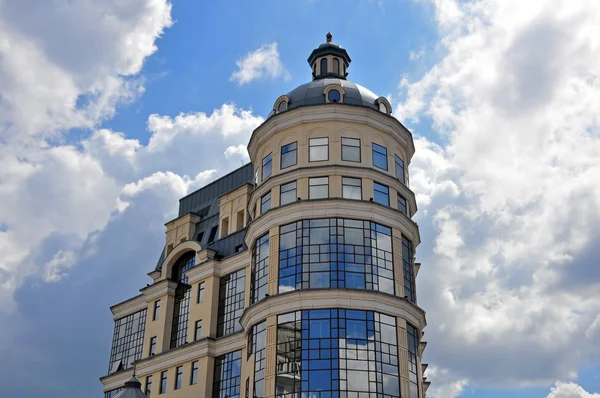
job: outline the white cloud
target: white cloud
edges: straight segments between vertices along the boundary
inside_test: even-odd
[[[132,0],[125,3],[115,0],[98,2],[90,0],[76,1],[58,0],[42,2],[30,0],[2,2],[0,16],[0,90],[2,97],[0,104],[0,131],[6,137],[23,140],[25,135],[42,136],[73,127],[93,127],[98,121],[113,116],[117,103],[130,101],[143,91],[142,78],[138,76],[145,58],[156,51],[155,41],[171,23],[171,4],[166,0]]]
[[[551,390],[547,397],[548,398],[600,398],[600,394],[596,393],[590,393],[586,391],[580,386],[572,382],[568,383],[556,382],[555,386]]]
[[[235,81],[240,85],[247,84],[255,80],[268,78],[272,79],[279,78],[289,79],[289,73],[282,64],[277,47],[277,43],[266,44],[257,49],[246,54],[243,58],[236,61],[238,69],[233,72],[229,81]]]
[[[420,208],[416,220],[421,228],[422,243],[417,254],[423,265],[418,278],[420,304],[428,313],[426,360],[446,373],[443,386],[467,380],[473,386],[542,385],[574,377],[584,363],[598,364],[600,341],[597,324],[600,305],[595,298],[600,290],[600,271],[596,265],[599,253],[600,189],[596,181],[600,180],[600,106],[600,81],[594,77],[600,68],[600,10],[593,1],[517,1],[495,0],[464,2],[435,0],[434,4],[441,35],[440,59],[417,81],[402,80],[395,115],[405,122],[414,122],[413,130],[418,133],[429,119],[443,146],[419,136],[415,141],[417,151],[411,167],[411,187],[415,190]]]
[[[235,157],[240,158],[244,161],[246,162],[250,160],[249,157],[246,145],[242,144],[241,144],[237,146],[231,146],[226,149],[224,153],[225,157],[229,159]]]
[[[411,50],[409,54],[409,60],[414,61],[414,60],[418,60],[420,58],[425,54],[425,51],[426,50],[422,49],[418,51]]]

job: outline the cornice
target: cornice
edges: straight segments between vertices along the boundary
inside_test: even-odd
[[[245,267],[250,264],[251,259],[250,252],[248,250],[223,260],[212,259],[198,265],[186,271],[188,278],[188,283],[192,284],[210,276],[222,277]]]
[[[110,309],[113,315],[113,319],[119,319],[129,315],[147,308],[147,303],[146,299],[142,293],[132,298],[117,304],[110,307]]]
[[[426,325],[425,313],[421,308],[405,299],[392,295],[374,291],[350,289],[308,289],[294,291],[267,297],[256,304],[246,308],[240,319],[240,323],[245,330],[272,315],[283,314],[300,310],[327,308],[342,308],[375,311],[396,317],[401,317],[422,330]]]
[[[99,379],[102,383],[104,392],[110,391],[115,389],[123,387],[125,382],[132,378],[134,374],[134,368],[130,368],[128,369],[111,374],[103,376]]]
[[[164,279],[160,281],[141,289],[140,290],[145,298],[145,301],[148,302],[155,300],[167,294],[173,296],[175,295],[175,291],[177,286],[177,282],[169,279]]]
[[[305,123],[336,120],[354,122],[369,125],[380,130],[385,131],[393,136],[407,149],[408,163],[414,154],[415,150],[412,134],[399,120],[392,116],[384,114],[377,110],[365,107],[352,106],[341,104],[326,103],[313,106],[306,106],[279,113],[269,118],[253,131],[248,146],[248,151],[251,159],[255,159],[257,149],[261,142],[267,139],[275,133],[281,130]]]

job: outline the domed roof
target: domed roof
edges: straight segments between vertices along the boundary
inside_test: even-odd
[[[287,109],[289,110],[304,106],[317,105],[326,103],[324,92],[325,88],[330,85],[338,85],[344,88],[345,94],[343,97],[343,105],[352,105],[369,107],[378,110],[378,104],[377,102],[378,96],[366,88],[350,81],[339,78],[322,78],[301,85],[291,91],[287,94],[289,101]]]

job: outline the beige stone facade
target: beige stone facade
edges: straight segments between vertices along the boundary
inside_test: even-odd
[[[391,113],[390,103],[382,97],[373,100],[373,106],[349,106],[343,97],[351,95],[343,82],[325,87],[323,104],[293,108],[294,96],[284,95],[275,101],[273,114],[253,132],[248,149],[254,171],[254,181],[245,181],[215,198],[210,206],[202,204],[166,224],[166,238],[164,250],[156,270],[150,272],[151,284],[140,290],[141,294],[111,308],[117,325],[108,374],[101,378],[106,397],[113,397],[121,386],[135,373],[144,388],[151,379],[151,396],[169,398],[213,397],[216,364],[224,354],[240,351],[238,397],[253,396],[257,363],[256,352],[249,350],[252,327],[265,322],[264,367],[261,371],[261,397],[284,396],[276,390],[278,373],[284,367],[277,352],[278,316],[292,312],[325,309],[350,309],[383,314],[395,320],[397,331],[398,383],[399,396],[413,398],[416,384],[418,397],[424,397],[429,384],[423,377],[421,334],[426,325],[425,313],[405,291],[414,289],[418,265],[413,258],[402,258],[408,241],[413,254],[420,241],[418,226],[410,218],[418,211],[415,196],[409,187],[408,167],[415,150],[411,134]],[[282,292],[280,276],[281,227],[314,219],[360,220],[389,228],[393,294],[374,289],[336,288],[295,288]],[[242,291],[235,290],[244,306],[233,323],[235,331],[223,334],[221,328],[228,324],[224,301],[231,276],[245,274]],[[311,68],[316,79],[321,72],[321,58],[327,58],[328,73],[333,73],[334,58],[344,79],[348,64],[334,47],[330,54],[316,57]],[[130,329],[118,327],[133,314],[144,320],[135,344],[123,341],[132,338]],[[258,241],[267,234],[268,249],[265,267],[259,273]],[[284,168],[282,148],[295,143],[296,161]],[[344,158],[343,139],[357,143],[359,158]],[[415,364],[409,361],[411,349],[407,330],[416,330],[418,345]],[[228,182],[227,176],[197,194],[201,199]],[[326,177],[326,191],[321,185],[318,198],[312,197],[312,182]],[[384,163],[374,157],[375,144],[386,150]],[[338,90],[343,98],[335,103],[327,99],[329,90]],[[348,178],[358,185],[349,198],[344,183]],[[387,187],[387,203],[381,201],[381,191],[376,193],[376,186]],[[285,191],[294,181],[293,197]],[[319,142],[320,149],[311,150],[312,142]],[[182,271],[182,259],[192,265]],[[398,172],[397,158],[402,162],[401,176]],[[285,110],[278,111],[282,102],[286,103]],[[125,343],[138,348],[122,348]],[[141,351],[132,357],[131,350]]]

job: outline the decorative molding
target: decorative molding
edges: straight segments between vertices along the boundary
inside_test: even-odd
[[[142,310],[147,309],[147,302],[146,298],[144,294],[140,294],[130,299],[110,307],[110,309],[113,314],[113,319],[116,320],[132,314]]]
[[[268,297],[253,305],[246,308],[240,319],[240,323],[244,329],[261,321],[272,315],[283,314],[299,310],[322,308],[346,308],[375,311],[396,317],[401,317],[421,329],[426,326],[425,312],[419,307],[404,299],[383,293],[373,291],[350,289],[309,289],[290,292]]]
[[[143,293],[146,303],[153,301],[165,295],[174,296],[177,285],[177,282],[169,279],[165,279],[153,284],[139,290]]]

